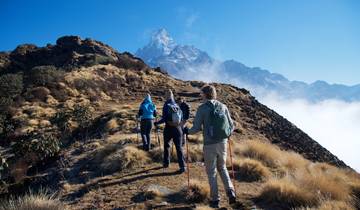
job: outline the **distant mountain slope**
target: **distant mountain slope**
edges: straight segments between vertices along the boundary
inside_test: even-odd
[[[290,81],[282,75],[274,73],[255,67],[251,68],[237,61],[233,60],[219,61],[212,58],[205,52],[200,50],[193,46],[183,45],[177,45],[165,29],[160,29],[158,32],[154,33],[149,44],[137,51],[135,55],[143,59],[146,63],[152,67],[161,67],[177,78],[189,80],[198,79],[204,79],[235,84],[248,89],[256,96],[262,96],[263,94],[274,93],[286,99],[297,98],[306,99],[313,102],[331,99],[337,99],[347,101],[360,101],[360,85],[349,86],[338,84],[329,84],[324,81],[319,81],[309,84],[299,81]]]

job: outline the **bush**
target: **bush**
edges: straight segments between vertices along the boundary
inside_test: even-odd
[[[10,114],[5,112],[6,113],[0,113],[0,137],[4,138],[8,136],[14,132],[16,127],[17,127],[17,122],[13,120],[11,115]],[[3,138],[2,140],[4,140]]]
[[[60,70],[59,70],[54,66],[51,65],[47,66],[37,66],[31,69],[29,76],[28,74],[27,84],[31,84],[34,86],[47,86],[55,83],[62,80],[64,75],[64,71]]]
[[[13,99],[21,93],[23,89],[23,76],[20,74],[7,74],[0,76],[0,108],[10,106],[13,100]]]
[[[25,157],[29,155],[34,155],[36,156],[38,160],[42,160],[42,161],[52,157],[57,156],[60,150],[60,144],[59,140],[56,135],[53,134],[55,133],[47,132],[42,132],[38,133],[34,132],[30,132],[25,136],[23,136],[21,140],[18,141],[12,146],[16,156],[21,157]]]
[[[75,105],[73,110],[72,113],[72,117],[78,124],[80,129],[83,129],[89,127],[92,121],[92,117],[93,118],[91,110],[89,106],[77,105],[79,104]]]
[[[96,54],[87,54],[89,55],[85,55],[85,59],[84,64],[86,66],[92,66],[100,64],[106,65],[114,62],[114,59],[110,57]]]

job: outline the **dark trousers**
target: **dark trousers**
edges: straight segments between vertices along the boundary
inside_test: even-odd
[[[182,130],[180,126],[176,127],[173,127],[166,125],[164,131],[164,160],[163,164],[164,166],[168,166],[170,162],[170,143],[172,139],[175,145],[177,154],[178,163],[180,168],[185,168],[185,161],[183,152],[182,148],[183,134]]]
[[[147,151],[150,150],[151,142],[151,131],[153,123],[153,120],[149,119],[145,119],[141,120],[141,134],[143,145],[143,149]]]

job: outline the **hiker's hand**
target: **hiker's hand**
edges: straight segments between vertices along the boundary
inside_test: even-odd
[[[189,134],[189,130],[188,127],[184,127],[183,132],[186,136],[187,135]]]

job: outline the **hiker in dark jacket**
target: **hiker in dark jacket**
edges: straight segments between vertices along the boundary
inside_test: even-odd
[[[142,140],[143,144],[143,148],[145,151],[149,151],[151,146],[151,137],[150,135],[154,119],[157,115],[156,111],[156,107],[153,102],[152,103],[151,97],[148,93],[145,98],[141,104],[139,109],[138,116],[140,118],[141,122],[140,127]]]
[[[155,122],[156,127],[160,124],[165,123],[164,134],[163,133],[164,139],[164,152],[163,167],[165,168],[169,167],[170,159],[170,141],[172,140],[175,145],[176,149],[178,162],[180,170],[178,171],[181,173],[185,172],[185,161],[182,148],[182,140],[183,134],[181,125],[181,121],[179,124],[173,124],[172,114],[172,110],[169,110],[176,106],[181,112],[181,111],[177,104],[175,102],[173,94],[171,90],[168,90],[166,94],[167,99],[163,107],[163,114],[161,119],[157,122]]]
[[[186,125],[187,120],[189,120],[190,116],[190,105],[187,103],[186,102],[184,98],[182,97],[178,98],[178,100],[179,106],[183,114],[182,124],[182,128],[183,130]],[[185,138],[183,138],[182,145],[183,147],[185,144]]]
[[[187,120],[190,118],[190,105],[187,103],[186,102],[184,98],[182,97],[180,97],[178,101],[179,101],[179,106],[182,111],[183,115],[183,125],[185,125]]]
[[[211,121],[215,110],[221,110],[222,116],[226,116],[224,123],[228,125],[227,129],[229,136],[234,129],[234,125],[227,107],[216,99],[216,89],[212,86],[206,86],[202,88],[202,96],[205,102],[198,107],[193,124],[193,127],[189,129],[186,126],[183,133],[188,134],[194,134],[202,130],[204,139],[204,145],[203,149],[204,153],[204,161],[210,187],[210,198],[211,196],[210,206],[217,209],[219,206],[220,197],[218,191],[217,176],[217,172],[219,173],[229,199],[229,204],[234,204],[236,201],[236,197],[234,187],[231,181],[226,165],[227,149],[226,144],[229,138],[225,137],[214,137],[214,132],[218,131],[218,127],[214,129]]]

